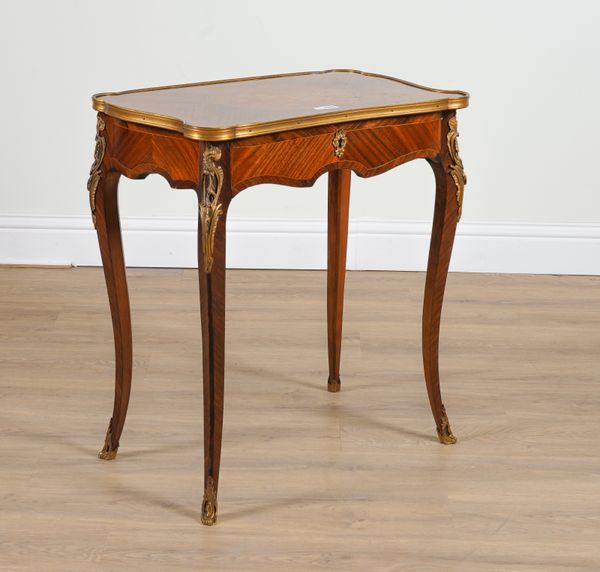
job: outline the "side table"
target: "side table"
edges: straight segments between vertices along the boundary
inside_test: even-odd
[[[458,150],[456,110],[468,106],[468,93],[432,89],[385,76],[351,70],[331,70],[161,87],[93,95],[93,108],[98,111],[95,153],[87,186],[93,222],[98,236],[113,323],[116,361],[114,406],[100,458],[110,460],[116,456],[129,402],[132,373],[132,331],[116,189],[121,175],[139,180],[154,172],[163,175],[172,187],[194,189],[198,196],[198,258],[203,354],[204,440],[204,492],[201,521],[208,526],[216,522],[223,419],[225,307],[225,222],[230,201],[244,189],[262,182],[311,187],[321,174],[328,172],[328,234],[327,313],[329,365],[328,391],[340,392],[340,366],[343,303],[351,171],[362,177],[372,177],[418,157],[426,159],[435,173],[436,195],[423,307],[422,344],[426,388],[441,444],[455,443],[440,393],[438,356],[441,309],[455,232],[460,216],[466,179]]]

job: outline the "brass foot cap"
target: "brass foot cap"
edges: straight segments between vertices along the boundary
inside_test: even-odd
[[[458,441],[457,440],[455,436],[450,432],[451,433],[443,433],[439,431],[438,432],[438,438],[441,444],[449,445],[454,444]]]
[[[217,493],[215,483],[213,477],[209,476],[207,478],[204,496],[202,504],[201,519],[202,525],[211,526],[215,524],[217,519],[217,511],[218,507],[217,502]]]
[[[112,460],[116,457],[118,449],[119,443],[117,442],[115,447],[112,436],[113,424],[113,420],[111,417],[108,427],[103,448],[98,454],[98,458],[105,460]]]
[[[104,460],[114,460],[117,455],[118,449],[109,450],[103,449],[98,453],[98,458]]]
[[[456,437],[454,436],[452,432],[444,405],[442,403],[441,410],[441,415],[439,424],[437,427],[437,432],[440,443],[447,445],[455,444],[457,441]]]
[[[207,526],[211,526],[215,525],[217,520],[217,516],[216,512],[212,512],[214,513],[208,515],[202,514],[201,519],[202,524]]]
[[[328,382],[327,389],[329,392],[336,393],[341,391],[341,380],[338,378],[337,380],[333,380],[329,377]]]

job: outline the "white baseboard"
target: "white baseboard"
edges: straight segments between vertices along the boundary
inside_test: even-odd
[[[451,266],[451,271],[474,272],[600,275],[600,225],[572,224],[529,224],[473,223],[464,220],[459,225]],[[229,268],[322,269],[326,267],[326,222],[318,220],[229,219],[227,252]],[[31,264],[93,266],[101,264],[95,232],[88,217],[62,217],[0,216],[0,264]],[[348,249],[348,268],[359,270],[425,270],[431,224],[422,222],[363,220],[351,222]],[[149,219],[127,218],[122,222],[127,266],[137,267],[196,267],[196,219]]]

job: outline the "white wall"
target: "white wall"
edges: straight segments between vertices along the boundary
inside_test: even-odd
[[[2,108],[0,138],[0,262],[93,262],[95,244],[79,255],[70,250],[68,232],[91,233],[85,185],[92,157],[95,120],[89,97],[94,92],[233,77],[345,66],[392,75],[434,87],[463,89],[471,92],[471,107],[459,112],[460,145],[468,180],[461,224],[466,233],[502,235],[493,257],[482,238],[465,270],[599,272],[598,262],[590,260],[590,253],[600,255],[600,178],[596,176],[600,119],[595,103],[600,91],[598,22],[600,9],[595,1],[508,1],[492,3],[475,0],[385,1],[289,2],[270,0],[202,2],[191,0],[110,0],[101,2],[24,0],[1,3],[0,44]],[[425,161],[416,161],[378,177],[354,180],[350,217],[390,236],[432,219],[433,177]],[[229,213],[233,225],[247,223],[252,232],[284,219],[297,251],[301,225],[311,223],[319,236],[326,213],[325,176],[311,190],[264,186],[247,190],[236,198]],[[122,216],[167,219],[175,231],[197,213],[194,192],[170,190],[164,180],[156,175],[143,181],[123,180],[121,198]],[[519,244],[520,235],[528,235],[538,245],[530,252]],[[412,266],[400,255],[385,267],[406,268]],[[377,266],[377,255],[367,253],[365,267]],[[516,266],[497,264],[499,255],[516,262]],[[248,265],[278,265],[268,258]],[[52,252],[48,252],[48,236],[56,236]],[[535,266],[541,255],[549,264]],[[144,252],[145,264],[154,262]],[[288,251],[286,262],[295,265]]]

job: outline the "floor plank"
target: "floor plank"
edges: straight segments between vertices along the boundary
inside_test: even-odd
[[[135,362],[131,406],[117,459],[110,463],[97,460],[112,407],[113,348],[110,319],[101,269],[0,268],[0,571],[332,570],[437,571],[596,571],[600,569],[600,378],[600,277],[450,274],[442,322],[441,363],[443,396],[458,443],[450,448],[438,445],[426,397],[420,352],[420,315],[424,276],[420,273],[353,272],[348,274],[342,359],[342,393],[327,393],[325,273],[304,271],[228,271],[226,398],[219,523],[211,529],[200,525],[202,488],[201,347],[196,273],[189,270],[132,269],[129,274],[133,316]]]

